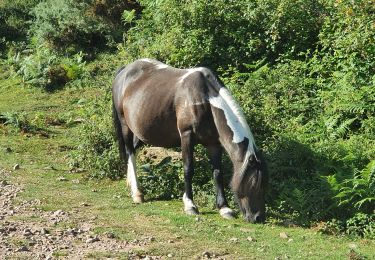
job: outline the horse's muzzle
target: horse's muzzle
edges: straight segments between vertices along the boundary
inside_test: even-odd
[[[251,215],[250,214],[246,214],[245,219],[247,222],[254,223],[263,223],[265,222],[265,218],[264,214],[262,214],[259,212],[256,213]]]

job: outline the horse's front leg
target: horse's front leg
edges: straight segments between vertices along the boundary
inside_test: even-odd
[[[191,215],[195,215],[199,214],[198,210],[196,206],[193,201],[192,180],[194,173],[193,160],[194,162],[193,156],[194,144],[192,139],[192,135],[193,135],[191,130],[186,130],[188,131],[181,132],[181,143],[182,157],[184,170],[185,188],[185,192],[183,196],[184,209],[185,213]]]
[[[210,159],[210,162],[213,168],[213,177],[216,189],[216,206],[219,210],[220,215],[224,218],[229,219],[233,218],[234,214],[233,210],[228,207],[228,204],[225,196],[224,187],[223,174],[221,170],[222,148],[221,146],[210,146],[208,147],[207,147]]]

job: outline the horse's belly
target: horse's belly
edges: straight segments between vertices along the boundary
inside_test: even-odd
[[[173,147],[180,146],[180,138],[179,133],[177,129],[177,124],[175,120],[169,121],[160,120],[154,119],[156,120],[151,120],[147,122],[142,122],[142,120],[138,121],[133,129],[131,129],[136,136],[143,142],[150,145],[161,147]]]

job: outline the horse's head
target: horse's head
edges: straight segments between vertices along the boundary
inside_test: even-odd
[[[244,215],[244,219],[252,223],[261,223],[265,221],[265,191],[267,183],[267,169],[264,161],[262,157],[261,153],[257,153],[257,155],[251,154],[246,157],[244,164],[242,168],[238,173],[234,174],[232,181],[232,187],[240,208]]]

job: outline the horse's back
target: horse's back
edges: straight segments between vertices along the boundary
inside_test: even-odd
[[[192,69],[186,70],[176,69],[154,60],[142,59],[134,62],[126,66],[116,77],[113,87],[114,95],[118,96],[113,98],[117,101],[117,106],[123,116],[126,123],[133,133],[145,143],[157,146],[168,147],[178,146],[180,143],[180,133],[185,130],[189,130],[202,132],[201,129],[207,128],[209,123],[212,121],[210,117],[210,108],[207,96],[207,86],[204,75],[200,71],[204,69]]]

